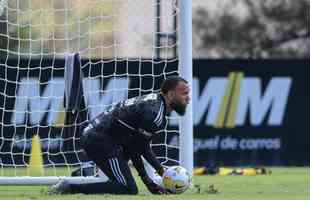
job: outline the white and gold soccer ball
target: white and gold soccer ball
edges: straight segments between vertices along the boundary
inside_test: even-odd
[[[189,188],[192,183],[192,177],[190,174],[184,167],[180,166],[172,166],[165,170],[164,174],[163,175],[163,186],[171,192],[175,194],[179,194],[184,192]]]

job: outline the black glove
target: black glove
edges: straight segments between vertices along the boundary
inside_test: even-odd
[[[151,192],[153,194],[170,194],[170,192],[164,188],[157,184],[153,182],[150,178],[146,176],[147,177],[142,177],[142,180],[143,182],[146,186],[150,193]]]
[[[161,168],[160,167],[157,171],[158,175],[160,175],[162,177],[165,170],[165,169],[162,165]]]

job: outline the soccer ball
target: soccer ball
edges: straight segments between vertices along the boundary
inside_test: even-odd
[[[165,171],[163,175],[163,186],[171,192],[175,194],[179,194],[182,193],[187,190],[190,186],[192,182],[192,178],[189,172],[184,168],[180,166],[173,166],[171,167],[170,167],[166,170]]]

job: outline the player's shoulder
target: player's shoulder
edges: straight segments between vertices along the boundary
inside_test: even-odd
[[[141,96],[141,100],[146,101],[156,101],[160,100],[160,94],[158,93],[151,93],[149,94],[148,94]]]
[[[145,118],[152,118],[157,116],[158,115],[165,115],[165,104],[163,99],[160,94],[156,93],[152,93],[137,97],[136,97],[129,99],[127,99],[124,103],[125,106],[130,107],[135,109],[135,112],[142,114],[144,117]]]
[[[145,102],[141,104],[141,110],[143,114],[145,119],[149,119],[159,126],[163,121],[163,119],[166,114],[165,104],[160,94],[148,94],[143,97],[143,102]]]
[[[140,102],[139,103],[143,106],[147,108],[145,109],[156,109],[154,110],[161,108],[159,107],[163,105],[162,97],[161,99],[160,94],[154,93],[150,93],[152,94],[149,94],[141,96]]]
[[[156,93],[152,93],[148,94],[140,96],[132,97],[128,99],[124,100],[118,103],[121,105],[131,105],[145,103],[158,103],[161,99],[160,100],[160,95]]]

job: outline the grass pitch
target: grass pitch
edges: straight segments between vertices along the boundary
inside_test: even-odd
[[[179,195],[159,196],[150,194],[139,179],[140,178],[136,178],[139,186],[139,195],[135,196],[123,195],[85,195],[81,194],[71,195],[51,195],[47,194],[48,186],[0,186],[0,200],[54,200],[95,200],[104,199],[119,200],[123,199],[146,200],[164,199],[189,200],[310,200],[310,168],[267,168],[272,171],[272,175],[244,176],[227,176],[223,177],[219,176],[198,176],[194,177],[194,184],[197,186],[190,189],[184,193]]]

